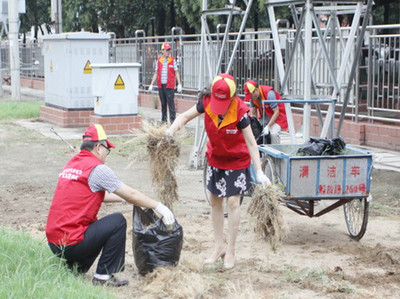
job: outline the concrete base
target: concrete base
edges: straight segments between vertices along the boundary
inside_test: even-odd
[[[76,127],[88,127],[92,124],[101,124],[104,128],[107,134],[131,134],[133,129],[138,129],[142,127],[142,118],[140,115],[104,116],[94,115],[93,109],[89,110],[65,110],[53,107],[45,106],[40,107],[40,118],[44,121],[60,127],[67,127],[71,128]]]
[[[89,117],[94,114],[93,109],[87,110],[65,110],[58,108],[47,106],[40,106],[40,119],[60,127],[89,127],[90,123]]]
[[[138,115],[118,116],[108,116],[90,115],[90,123],[101,124],[105,130],[106,134],[126,134],[133,133],[133,130],[142,128],[142,116]]]

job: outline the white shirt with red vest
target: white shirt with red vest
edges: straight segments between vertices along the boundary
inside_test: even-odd
[[[173,89],[175,89],[175,73],[178,69],[175,58],[171,56],[169,56],[167,60],[164,56],[160,56],[157,60],[156,68],[155,69],[157,73],[157,83],[158,89],[162,88],[161,84],[166,84],[166,88]]]

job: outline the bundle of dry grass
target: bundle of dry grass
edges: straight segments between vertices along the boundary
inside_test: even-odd
[[[283,194],[279,187],[275,185],[271,185],[265,188],[260,185],[256,185],[251,203],[249,205],[248,212],[252,217],[251,221],[254,227],[254,231],[262,238],[270,242],[271,247],[275,252],[281,240],[283,240],[286,235],[286,225],[280,209],[279,200]]]
[[[190,261],[183,260],[175,267],[158,267],[152,272],[141,278],[143,291],[153,296],[150,298],[201,298],[212,289],[213,284],[208,277],[204,277],[201,273],[200,265],[203,263],[196,259],[197,265],[193,265]]]
[[[159,200],[165,204],[168,208],[172,209],[174,202],[178,200],[177,185],[175,174],[175,169],[179,160],[180,150],[180,146],[174,137],[165,135],[167,127],[166,125],[158,126],[144,121],[143,127],[147,135],[147,150],[149,157],[150,169],[154,184],[156,185],[159,198]]]

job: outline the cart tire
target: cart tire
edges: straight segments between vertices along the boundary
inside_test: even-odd
[[[207,201],[209,205],[211,204],[210,199],[210,192],[207,188],[207,174],[208,162],[206,157],[205,156],[203,166],[204,164],[203,173],[203,185],[206,198]],[[240,205],[242,205],[243,199],[244,197],[243,193],[240,198]],[[226,212],[225,214],[227,214]]]
[[[270,180],[272,184],[275,184],[276,182],[276,175],[275,170],[274,163],[272,159],[269,155],[265,155],[262,159],[261,166],[264,173]]]
[[[367,198],[357,198],[345,204],[344,205],[344,213],[347,226],[349,233],[351,238],[358,241],[363,237],[366,231],[368,221],[369,209],[369,202]]]

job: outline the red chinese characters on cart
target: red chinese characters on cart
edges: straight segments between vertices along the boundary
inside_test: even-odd
[[[303,189],[310,189],[310,183],[314,189],[315,187],[315,194],[320,196],[341,195],[364,195],[367,191],[367,172],[366,174],[367,165],[363,165],[364,161],[357,159],[338,160],[336,159],[320,159],[316,164],[315,161],[305,160],[296,161],[295,173],[292,174],[297,182],[292,186],[293,188],[300,187]]]

